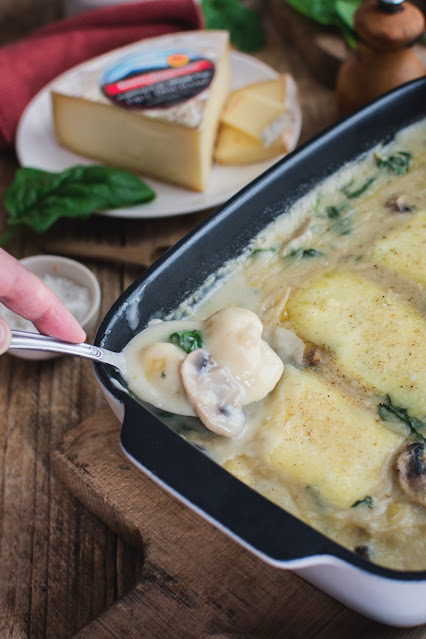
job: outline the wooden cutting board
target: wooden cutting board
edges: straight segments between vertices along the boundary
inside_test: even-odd
[[[425,627],[400,630],[379,625],[350,610],[292,573],[269,566],[243,548],[160,488],[127,460],[119,445],[120,425],[110,408],[98,412],[68,433],[50,452],[54,470],[70,491],[98,517],[144,555],[143,571],[133,590],[77,633],[73,639],[201,639],[206,638],[225,639],[299,639],[374,639],[425,639]]]

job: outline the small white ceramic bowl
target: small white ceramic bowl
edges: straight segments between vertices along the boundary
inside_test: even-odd
[[[87,290],[89,300],[85,300],[85,311],[82,316],[77,318],[88,335],[96,328],[101,306],[101,289],[98,281],[94,274],[85,266],[77,261],[56,255],[36,255],[19,260],[29,270],[42,279],[55,278],[63,278]],[[12,329],[25,330],[36,333],[35,327],[30,323],[2,307],[0,311],[0,315],[4,315]],[[59,356],[59,354],[39,351],[13,350],[8,353],[20,358],[38,360],[51,359]],[[69,306],[66,299],[54,289],[57,295]]]

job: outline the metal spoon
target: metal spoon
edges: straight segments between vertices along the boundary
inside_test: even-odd
[[[127,379],[126,364],[126,360],[123,352],[114,352],[92,345],[84,343],[75,344],[40,334],[15,330],[11,331],[12,336],[9,350],[30,350],[56,352],[64,354],[73,355],[111,365],[116,368],[120,372],[124,379]]]

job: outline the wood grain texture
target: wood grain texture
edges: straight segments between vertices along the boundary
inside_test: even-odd
[[[175,217],[168,219],[166,224],[148,220],[143,223],[146,232],[144,237],[138,239],[137,245],[131,245],[129,241],[124,245],[108,245],[97,242],[84,240],[71,240],[67,238],[51,239],[46,239],[43,245],[43,250],[48,253],[79,257],[107,262],[116,262],[135,265],[145,269],[162,255],[195,226],[203,221],[210,211],[187,214],[183,218]]]

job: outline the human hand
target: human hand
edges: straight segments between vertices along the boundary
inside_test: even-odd
[[[66,306],[40,279],[4,250],[0,248],[0,301],[11,310],[26,319],[31,321],[41,333],[76,343],[83,342],[86,337],[85,332]],[[4,319],[0,318],[0,354],[5,352],[8,348],[10,343],[10,328]]]

